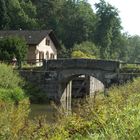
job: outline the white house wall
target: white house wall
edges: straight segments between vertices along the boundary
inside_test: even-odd
[[[39,59],[39,52],[44,52],[44,59],[47,59],[46,53],[48,52],[49,54],[49,58],[50,60],[50,55],[53,54],[54,54],[54,59],[57,59],[57,51],[54,44],[53,43],[49,36],[48,36],[42,40],[37,46],[37,51],[39,51],[36,56],[36,59]],[[46,44],[46,39],[50,40],[50,42],[49,46],[47,45]]]

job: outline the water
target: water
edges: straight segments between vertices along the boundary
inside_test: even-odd
[[[45,117],[47,122],[50,123],[51,123],[55,122],[57,113],[57,110],[53,105],[49,104],[31,104],[30,106],[31,112],[30,110],[29,118],[32,119],[39,118],[37,117],[44,116]]]
[[[61,106],[56,106],[53,104],[31,104],[30,107],[31,110],[29,116],[30,119],[38,118],[40,116],[45,116],[45,117],[48,122],[52,122],[56,121],[57,118],[60,114],[60,112],[62,116],[62,113],[68,114],[69,113],[65,109],[65,112],[63,107],[63,109],[58,107],[60,107]],[[79,105],[83,103],[86,100],[84,99],[73,99],[73,101],[71,105],[71,112],[77,113],[77,112],[79,109]]]

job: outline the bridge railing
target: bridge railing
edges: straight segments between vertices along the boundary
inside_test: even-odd
[[[54,60],[50,60],[46,61],[45,66],[47,70],[55,70],[70,69],[97,69],[109,71],[117,71],[119,69],[119,65],[120,65],[119,61],[113,61],[109,60],[111,61],[92,59],[58,59]]]

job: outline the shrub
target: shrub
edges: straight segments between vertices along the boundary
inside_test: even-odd
[[[86,42],[82,42],[81,44],[75,44],[72,51],[71,56],[71,57],[76,58],[99,58],[99,48],[95,46],[96,45],[92,42],[84,41]]]
[[[11,88],[15,88],[19,86],[23,82],[16,71],[14,71],[12,67],[5,64],[0,64],[0,88],[7,88],[5,89]]]
[[[12,60],[15,56],[17,60],[19,62],[20,62],[26,57],[27,51],[27,46],[25,40],[18,37],[14,37],[10,36],[12,37],[8,37],[0,39],[0,60]]]
[[[13,101],[18,102],[24,99],[25,98],[25,94],[23,90],[21,88],[17,87],[18,88],[10,89],[6,89],[0,88],[0,100],[2,100],[6,102],[9,101]]]
[[[0,100],[7,101],[12,101],[17,102],[23,99],[24,97],[25,99],[25,94],[23,90],[22,91],[21,86],[23,86],[22,84],[24,83],[22,79],[21,79],[16,71],[14,71],[12,67],[5,64],[0,64]]]

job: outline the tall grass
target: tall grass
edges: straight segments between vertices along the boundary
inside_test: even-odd
[[[0,63],[0,140],[71,140],[83,140],[81,139],[90,140],[125,140],[123,139],[132,140],[139,140],[140,138],[140,79],[136,79],[132,82],[118,87],[113,87],[109,89],[109,97],[106,97],[102,94],[98,94],[95,99],[90,98],[85,100],[79,107],[77,113],[73,113],[66,115],[62,112],[59,114],[57,114],[58,119],[57,123],[51,125],[46,123],[45,117],[41,116],[34,120],[30,120],[28,116],[30,111],[29,104],[29,100],[25,99],[25,95],[21,87],[22,81],[18,75],[18,74],[13,71],[12,67]]]
[[[140,85],[140,79],[135,79],[132,83],[128,83],[125,85],[117,87],[112,87],[109,91],[109,97],[105,97],[101,94],[96,97],[96,99],[88,99],[79,107],[79,111],[77,114],[73,113],[68,116],[63,114],[64,115],[59,115],[59,119],[56,124],[48,125],[44,117],[40,117],[33,120],[28,119],[29,108],[29,104],[27,100],[20,101],[18,106],[16,106],[11,103],[8,104],[4,102],[0,102],[0,139],[5,140],[36,140],[71,140],[69,139],[76,140],[125,140],[123,139],[132,140],[140,140],[140,88],[139,83]]]
[[[134,82],[118,87],[113,87],[109,90],[109,94],[110,96],[106,98],[102,96],[98,96],[95,103],[89,99],[82,107],[81,105],[81,109],[79,112],[79,116],[87,122],[90,123],[89,129],[85,129],[88,131],[83,134],[78,132],[73,134],[73,137],[77,139],[81,139],[83,136],[88,139],[116,139],[114,140],[123,139],[133,139],[135,140],[140,139],[140,88],[139,83],[140,85],[140,79],[135,79]],[[72,126],[76,129],[78,127],[74,126]]]

